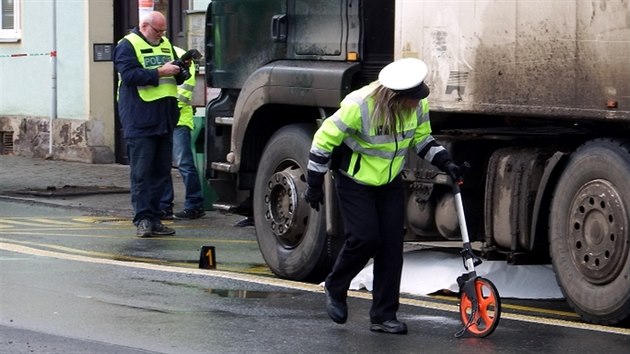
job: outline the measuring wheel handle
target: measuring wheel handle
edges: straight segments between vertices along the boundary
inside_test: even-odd
[[[491,334],[495,329],[499,322],[501,309],[498,291],[492,282],[484,278],[478,276],[474,268],[481,263],[481,259],[474,254],[470,241],[467,228],[460,188],[463,183],[463,179],[458,179],[452,184],[455,204],[463,243],[462,256],[464,267],[468,272],[457,278],[457,282],[460,290],[460,301],[459,306],[460,318],[465,326],[454,336],[461,337],[465,332],[476,337],[485,337]]]

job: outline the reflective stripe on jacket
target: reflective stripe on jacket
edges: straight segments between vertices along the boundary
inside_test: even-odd
[[[166,37],[162,37],[162,40],[159,46],[152,46],[142,38],[133,32],[123,37],[129,41],[134,49],[139,62],[145,69],[155,69],[174,59],[174,53],[172,53],[172,45]],[[159,77],[159,86],[139,86],[137,87],[140,98],[146,102],[154,101],[161,98],[168,97],[177,97],[177,85],[174,76],[167,76],[165,77]]]
[[[190,78],[183,82],[177,89],[178,106],[180,111],[180,115],[177,126],[186,126],[193,130],[194,128],[194,122],[193,118],[194,112],[192,105],[192,100],[194,88],[196,83],[196,79],[195,75],[196,71],[195,63],[191,62],[189,69],[191,75]],[[178,47],[174,47],[179,58],[186,52],[184,50]]]
[[[325,120],[315,135],[310,152],[311,157],[307,169],[322,173],[326,172],[329,168],[333,150],[343,143],[351,150],[351,156],[347,165],[340,166],[340,172],[348,176],[357,182],[366,185],[379,186],[391,182],[403,169],[408,149],[412,148],[417,153],[433,141],[429,117],[428,99],[421,100],[416,110],[410,110],[400,120],[402,128],[396,135],[382,133],[370,124],[370,117],[375,105],[372,93],[379,86],[378,82],[374,82],[364,87],[351,93],[341,102],[340,108],[332,116]],[[425,156],[420,156],[430,162],[437,152],[445,149],[439,145],[428,150]]]

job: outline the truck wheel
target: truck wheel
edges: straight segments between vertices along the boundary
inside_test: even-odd
[[[559,179],[551,205],[550,216],[550,248],[554,270],[559,284],[568,302],[581,317],[588,322],[611,325],[630,319],[630,232],[630,189],[628,185],[630,178],[630,155],[627,145],[613,140],[598,139],[584,144],[571,156],[565,169]]]
[[[326,235],[324,211],[316,212],[304,201],[303,194],[306,189],[305,175],[310,147],[315,130],[313,125],[295,124],[281,128],[270,139],[265,148],[261,158],[255,181],[253,211],[258,243],[263,257],[273,273],[280,277],[295,280],[322,281],[329,270],[336,252],[335,247],[331,247],[332,239]]]

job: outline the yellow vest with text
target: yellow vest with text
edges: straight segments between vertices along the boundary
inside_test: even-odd
[[[161,43],[157,46],[153,46],[148,43],[141,37],[135,33],[130,33],[124,37],[132,44],[139,62],[145,69],[155,69],[162,66],[166,63],[174,60],[174,55],[172,52],[172,46],[170,42],[166,37],[162,37]],[[146,102],[154,101],[166,97],[177,97],[177,86],[175,78],[172,76],[159,77],[159,86],[154,86],[150,85],[137,87],[140,98]]]
[[[384,134],[370,124],[370,118],[375,106],[375,101],[372,94],[378,83],[373,83],[348,95],[341,103],[340,108],[330,117],[325,120],[314,136],[311,152],[321,156],[330,157],[334,148],[343,143],[349,147],[352,152],[348,166],[344,166],[339,171],[361,184],[373,186],[378,186],[390,183],[402,170],[405,163],[406,155],[410,148],[418,152],[432,139],[429,118],[429,108],[427,99],[421,100],[416,110],[411,109],[399,117],[402,129],[396,134]],[[313,164],[308,167],[318,172],[325,172],[327,166],[318,166]]]
[[[190,65],[189,70],[191,77],[178,86],[177,90],[178,106],[180,111],[180,115],[177,126],[186,126],[193,130],[194,128],[194,122],[193,118],[194,112],[192,105],[192,100],[194,88],[196,83],[196,79],[195,75],[196,71],[195,63],[193,61]],[[178,47],[174,47],[179,58],[186,52],[184,50]]]

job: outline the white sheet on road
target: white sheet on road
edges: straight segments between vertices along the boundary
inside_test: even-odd
[[[446,289],[455,292],[459,290],[455,279],[466,271],[460,255],[431,249],[405,252],[401,285],[401,292],[416,295],[425,295]],[[504,261],[485,261],[476,268],[477,274],[488,279],[496,286],[500,296],[506,298],[537,299],[546,299],[563,298],[562,294],[550,265],[509,265]],[[359,273],[352,282],[350,289],[356,290],[364,288],[371,292],[372,288],[372,265],[370,264]]]

